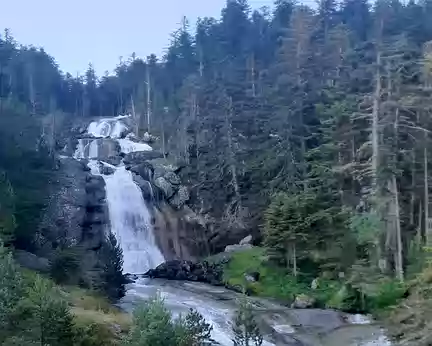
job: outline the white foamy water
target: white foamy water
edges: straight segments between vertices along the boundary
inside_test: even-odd
[[[116,237],[123,251],[124,261],[124,265],[123,269],[125,273],[143,273],[150,269],[155,267],[164,262],[164,258],[157,246],[153,232],[151,222],[151,216],[145,204],[141,190],[134,182],[131,173],[122,166],[117,168],[114,174],[109,176],[104,176],[106,186],[107,200],[111,225],[111,230]]]

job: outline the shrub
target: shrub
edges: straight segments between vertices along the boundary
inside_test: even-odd
[[[210,336],[212,327],[204,321],[203,317],[198,312],[192,311],[185,317],[180,317],[174,320],[165,305],[163,300],[158,296],[145,302],[140,306],[135,309],[133,317],[133,324],[128,336],[124,342],[124,346],[198,346],[211,345],[212,341]]]

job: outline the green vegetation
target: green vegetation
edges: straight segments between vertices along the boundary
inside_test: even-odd
[[[287,304],[292,304],[296,297],[312,298],[315,307],[330,308],[351,312],[372,312],[380,316],[389,309],[396,306],[406,294],[408,286],[390,278],[381,277],[373,284],[367,284],[361,289],[346,279],[327,278],[323,276],[316,276],[316,287],[312,287],[312,279],[307,275],[294,276],[288,271],[270,260],[264,248],[256,247],[252,249],[240,251],[234,253],[224,268],[224,281],[230,286],[252,295],[276,299]],[[254,282],[248,281],[244,275],[249,273],[259,273],[259,280]]]
[[[127,346],[171,346],[175,345],[182,346],[198,346],[211,345],[212,340],[210,334],[213,327],[206,323],[200,314],[191,310],[185,317],[180,317],[174,320],[169,312],[164,305],[163,301],[159,296],[146,302],[134,311],[133,324],[124,345]]]
[[[263,342],[263,338],[258,327],[252,308],[251,304],[244,300],[240,302],[240,307],[236,314],[233,325],[234,341],[233,339],[234,346],[261,346]]]

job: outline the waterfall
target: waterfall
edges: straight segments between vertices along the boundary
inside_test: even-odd
[[[104,162],[97,161],[99,144],[107,137],[118,141],[122,152],[126,154],[131,152],[153,150],[150,146],[144,143],[137,143],[125,138],[120,138],[128,128],[122,121],[126,116],[120,116],[115,118],[102,119],[91,123],[87,130],[88,135],[95,138],[85,145],[85,140],[80,139],[74,156],[77,159],[90,159],[88,164],[92,174],[100,175],[104,178],[111,230],[123,250],[124,263],[123,272],[137,274],[142,273],[164,262],[164,258],[156,243],[151,220],[151,216],[143,198],[141,189],[134,183],[132,173],[126,170],[123,164],[115,167]],[[110,175],[101,174],[100,165],[107,165],[115,168],[114,174]]]
[[[156,245],[151,223],[151,216],[146,206],[140,189],[133,181],[132,174],[123,167],[118,167],[114,174],[110,176],[105,176],[107,199],[111,226],[111,230],[119,242],[123,250],[124,260],[124,272],[129,273],[144,273],[149,269],[154,268],[165,260],[164,258]]]

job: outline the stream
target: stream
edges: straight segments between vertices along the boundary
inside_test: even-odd
[[[117,167],[99,160],[99,145],[103,139],[116,140],[120,146],[122,153],[126,154],[136,151],[147,151],[152,149],[148,144],[136,142],[122,135],[128,127],[127,115],[113,118],[98,119],[88,126],[86,139],[80,139],[74,157],[79,160],[88,158],[92,174],[104,177],[111,229],[123,250],[125,273],[142,273],[164,262],[164,257],[156,244],[150,213],[139,187],[134,183],[132,173],[128,171],[121,162]],[[248,297],[255,310],[265,340],[263,345],[314,346],[391,346],[381,328],[364,316],[358,315],[350,315],[331,310],[309,309],[305,310],[291,309],[271,301],[257,298]],[[159,294],[164,298],[166,305],[174,316],[187,313],[191,308],[200,312],[213,327],[212,337],[219,345],[232,346],[231,321],[238,307],[239,294],[224,288],[197,283],[158,280],[154,279],[140,279],[128,285],[126,296],[120,301],[120,306],[129,312],[141,301]],[[101,165],[107,165],[115,171],[110,175],[101,174]]]

